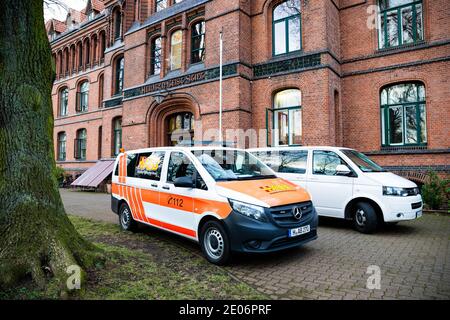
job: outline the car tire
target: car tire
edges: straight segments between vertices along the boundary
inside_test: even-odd
[[[126,231],[133,231],[133,232],[137,230],[137,222],[133,219],[130,208],[129,207],[126,203],[122,203],[119,210],[119,223],[122,229]]]
[[[355,229],[360,232],[366,234],[373,233],[376,229],[378,225],[378,220],[376,212],[374,207],[370,204],[366,202],[360,202],[355,205],[353,215],[353,220]]]
[[[231,255],[230,251],[230,243],[228,235],[225,229],[220,222],[216,221],[207,221],[202,227],[200,233],[200,245],[203,253],[207,260],[212,263],[218,265],[222,265],[226,264],[229,260]]]

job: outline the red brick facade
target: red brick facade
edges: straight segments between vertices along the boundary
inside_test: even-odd
[[[273,57],[273,8],[284,1],[278,0],[197,0],[169,1],[166,9],[155,13],[155,0],[122,1],[104,0],[104,5],[91,20],[87,18],[71,30],[60,32],[51,42],[57,73],[53,91],[55,119],[55,151],[58,152],[57,133],[66,132],[66,159],[57,163],[70,171],[82,171],[99,159],[113,157],[113,120],[122,117],[122,144],[125,149],[130,149],[167,144],[168,116],[181,112],[191,112],[195,120],[195,138],[209,128],[218,128],[219,110],[219,32],[223,31],[224,52],[223,111],[223,129],[266,129],[267,109],[272,108],[275,92],[296,87],[301,93],[301,113],[302,145],[339,145],[355,148],[368,154],[380,164],[420,182],[426,170],[433,169],[444,175],[449,175],[450,164],[450,2],[446,0],[422,0],[423,12],[423,40],[389,49],[379,49],[379,30],[370,27],[372,6],[377,5],[378,0],[301,0],[301,50]],[[425,86],[426,142],[416,146],[382,146],[380,92],[387,85],[419,81]],[[191,64],[191,40],[192,26],[199,21],[205,21],[205,55],[203,63]],[[177,30],[182,30],[181,69],[170,72],[170,36]],[[151,42],[161,35],[161,74],[150,77]],[[76,113],[76,106],[80,83],[86,79],[89,83],[88,112]],[[87,130],[86,159],[74,159],[76,131],[82,128]],[[116,95],[117,60],[124,56],[124,71],[123,90]],[[67,116],[59,116],[60,92],[66,86],[69,90]],[[266,133],[258,139],[266,145]],[[56,28],[48,24],[48,30],[54,32]],[[84,60],[79,63],[80,49]]]

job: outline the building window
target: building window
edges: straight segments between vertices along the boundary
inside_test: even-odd
[[[184,0],[174,0],[173,3],[176,4],[181,2]]]
[[[171,46],[170,65],[170,69],[173,70],[179,69],[181,68],[182,46],[182,32],[183,31],[179,30],[173,33],[171,37]]]
[[[150,75],[155,75],[160,74],[161,68],[161,37],[160,37],[153,39],[151,43],[151,48],[150,67]]]
[[[302,125],[301,102],[301,92],[297,89],[286,89],[275,94],[272,109],[267,109],[266,118],[266,126],[268,130],[267,142],[268,146],[271,142],[274,146],[283,145],[297,145],[301,144],[302,136]]]
[[[123,88],[124,67],[124,57],[119,57],[121,58],[116,59],[115,72],[115,87],[114,94],[119,94],[122,92]]]
[[[381,115],[382,137],[382,146],[413,145],[423,145],[427,143],[426,111],[425,104],[425,89],[424,84],[417,82],[405,83],[388,86],[382,89],[381,94]]]
[[[65,161],[66,159],[66,133],[64,132],[60,132],[59,134],[58,132],[57,149],[57,157],[58,161]]]
[[[116,156],[120,153],[120,149],[122,148],[122,118],[120,117],[113,120],[113,129],[114,127],[113,136],[113,155]]]
[[[166,8],[167,8],[168,2],[167,0],[156,0],[155,5],[155,11],[158,12]]]
[[[273,40],[272,38],[273,46],[273,55],[277,55],[284,54],[301,50],[301,23],[300,0],[288,0],[274,7],[273,12],[273,22],[272,26]]]
[[[99,101],[98,102],[99,108],[103,106],[104,88],[104,76],[105,75],[101,74],[98,81],[99,83],[98,87],[99,93],[98,97]]]
[[[89,85],[88,81],[85,81],[80,84],[79,88],[79,92],[77,94],[77,102],[76,111],[79,112],[87,112],[88,110],[89,90]]]
[[[74,158],[78,160],[86,160],[87,139],[86,129],[79,129],[76,134],[76,137],[74,145],[75,146],[74,151]]]
[[[394,47],[418,42],[423,40],[423,11],[422,0],[379,0],[379,48],[385,48]]]
[[[206,22],[202,21],[193,25],[191,32],[191,63],[196,63],[204,61],[205,49],[205,23]]]
[[[194,137],[194,117],[192,113],[188,112],[182,113],[177,113],[170,116],[167,121],[168,127],[167,133],[168,135],[168,145],[176,145],[181,142],[187,140],[193,141]]]
[[[66,116],[68,113],[68,96],[69,92],[68,88],[62,88],[64,89],[60,90],[59,99],[59,116]]]
[[[121,38],[121,29],[122,25],[121,12],[119,8],[118,7],[115,9],[114,18],[114,40],[117,40]]]

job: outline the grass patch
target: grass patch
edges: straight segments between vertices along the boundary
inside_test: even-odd
[[[169,241],[157,231],[152,235],[153,229],[148,229],[140,233],[122,232],[118,226],[110,223],[98,222],[74,216],[70,216],[71,221],[82,236],[91,241],[105,252],[105,262],[87,271],[87,280],[80,289],[68,295],[61,295],[60,290],[51,280],[45,291],[36,287],[30,282],[26,280],[17,287],[0,293],[0,299],[57,299],[61,298],[74,299],[262,299],[267,298],[246,284],[235,279],[222,269],[209,263],[202,257],[188,249],[178,245],[176,241]]]

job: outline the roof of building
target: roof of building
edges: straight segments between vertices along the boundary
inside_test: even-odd
[[[103,1],[101,0],[89,0],[84,10],[83,9],[83,13],[87,14],[90,10],[91,9],[93,9],[95,11],[99,12],[103,11],[105,7]]]
[[[95,165],[91,167],[86,171],[71,184],[71,186],[84,187],[96,187],[104,181],[112,172],[114,165],[114,160],[99,160]]]
[[[65,22],[55,19],[51,19],[46,22],[46,29],[48,33],[52,28],[55,32],[59,33],[63,33],[67,28]]]
[[[86,15],[82,12],[74,9],[73,8],[69,8],[69,11],[67,17],[68,19],[70,15],[72,22],[79,23],[80,23],[86,19]]]

